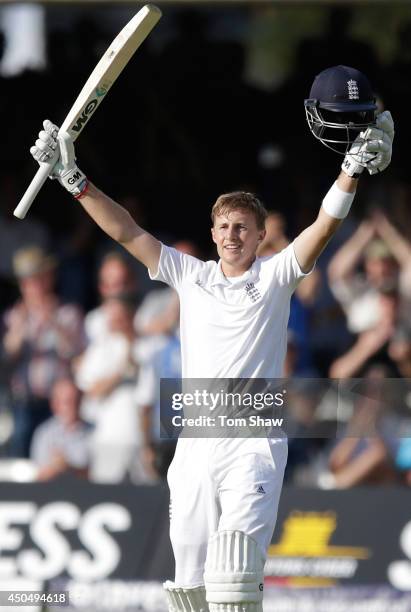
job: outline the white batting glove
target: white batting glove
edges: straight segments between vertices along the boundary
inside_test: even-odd
[[[77,199],[84,194],[88,184],[87,178],[81,170],[77,167],[73,142],[68,133],[59,131],[58,127],[48,120],[43,121],[44,130],[40,131],[34,147],[31,147],[30,152],[35,160],[40,164],[48,164],[50,168],[49,178],[53,179],[57,179],[63,186],[68,191]]]
[[[366,142],[364,145],[364,151],[375,153],[375,158],[367,164],[367,171],[372,175],[381,172],[387,168],[391,161],[392,153],[392,148],[394,136],[394,124],[390,111],[385,111],[376,117],[376,128],[368,128],[364,134]]]
[[[377,154],[364,150],[365,142],[365,136],[366,132],[361,132],[356,138],[350,149],[346,155],[340,168],[349,176],[357,179],[371,161],[376,157]]]

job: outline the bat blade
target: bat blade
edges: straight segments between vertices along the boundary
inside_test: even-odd
[[[114,83],[138,48],[147,37],[161,17],[160,8],[150,4],[143,7],[127,24],[115,38],[94,69],[78,96],[59,130],[68,132],[74,141],[77,138]],[[42,163],[33,179],[13,213],[18,219],[24,219],[30,207],[56,162],[52,163]]]
[[[72,108],[69,112],[60,129],[69,133],[71,137],[75,140],[106,95],[117,78],[136,51],[149,34],[161,17],[161,11],[155,5],[146,5],[134,16],[117,36],[100,60],[85,84]]]

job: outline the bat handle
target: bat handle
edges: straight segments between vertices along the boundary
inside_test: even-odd
[[[50,174],[54,164],[45,163],[41,163],[39,168],[30,184],[13,213],[18,219],[24,219],[34,200],[38,193]]]

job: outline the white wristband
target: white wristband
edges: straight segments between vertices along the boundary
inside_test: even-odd
[[[323,200],[322,206],[326,213],[332,217],[339,219],[345,218],[348,214],[354,199],[355,193],[348,193],[341,190],[335,181]]]

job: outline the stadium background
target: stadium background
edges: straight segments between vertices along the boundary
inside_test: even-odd
[[[326,269],[332,257],[376,207],[385,214],[406,240],[411,240],[409,209],[411,196],[408,163],[408,109],[411,86],[411,9],[406,3],[210,2],[159,2],[164,17],[121,77],[77,143],[77,154],[82,168],[101,188],[126,205],[142,226],[169,244],[189,239],[204,258],[215,257],[209,243],[209,208],[219,193],[240,188],[255,191],[270,209],[281,212],[290,239],[314,218],[322,197],[338,171],[339,159],[313,139],[306,126],[303,103],[315,75],[328,66],[341,63],[357,67],[368,75],[383,105],[392,111],[397,126],[392,167],[383,176],[363,178],[353,212],[318,264],[319,286],[304,314],[305,362],[299,375],[328,377],[330,364],[355,343],[343,313],[329,289]],[[20,482],[31,479],[30,464],[9,458],[13,422],[13,403],[9,384],[13,368],[3,351],[1,373],[0,438],[0,589],[71,588],[74,601],[85,610],[165,610],[159,582],[172,574],[172,559],[167,534],[167,491],[163,481],[142,485],[127,481],[115,485],[89,483],[67,475],[51,483]],[[57,290],[62,300],[75,303],[86,312],[98,305],[97,274],[101,258],[112,246],[68,197],[50,181],[43,189],[25,222],[12,219],[12,211],[35,170],[28,151],[44,117],[60,123],[99,56],[138,5],[118,3],[91,4],[81,3],[12,4],[19,11],[13,18],[5,4],[0,7],[4,34],[0,105],[1,147],[0,307],[3,316],[20,295],[13,271],[12,253],[43,236],[48,250],[58,259]],[[325,456],[310,447],[311,474],[289,472],[267,569],[266,610],[351,610],[411,611],[411,492],[401,470],[387,483],[377,474],[373,485],[330,491],[326,479],[313,478],[318,458]],[[14,70],[10,51],[18,41],[24,31],[27,68]],[[140,304],[153,286],[136,266]]]

